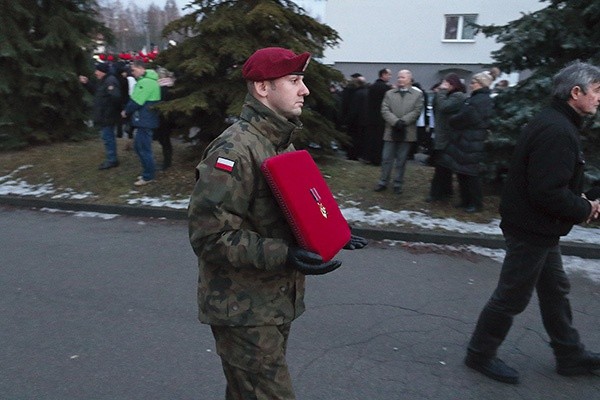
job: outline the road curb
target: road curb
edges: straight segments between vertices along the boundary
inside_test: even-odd
[[[182,220],[187,218],[186,210],[171,209],[167,208],[121,205],[110,205],[48,199],[13,196],[0,196],[0,204],[28,208],[51,208],[63,210],[93,212],[141,217],[177,219]]]
[[[166,208],[122,205],[110,205],[28,197],[0,195],[0,205],[39,209],[44,208],[50,208],[63,210],[93,212],[139,217],[154,218],[163,218],[177,220],[187,220],[187,211],[182,209],[170,209]],[[449,232],[418,231],[410,230],[389,230],[353,227],[354,234],[374,240],[391,240],[430,243],[444,245],[471,245],[495,249],[505,249],[504,238],[500,235],[464,234]],[[600,245],[585,243],[561,241],[561,251],[563,255],[575,256],[583,258],[600,259]]]

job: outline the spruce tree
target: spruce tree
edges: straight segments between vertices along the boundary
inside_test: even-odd
[[[95,1],[89,0],[0,0],[0,148],[19,148],[30,144],[45,143],[73,138],[85,131],[84,122],[87,118],[84,95],[78,80],[78,75],[91,73],[91,45],[96,34],[102,31],[101,25],[94,20]]]
[[[535,113],[548,103],[551,91],[552,77],[556,72],[570,62],[577,59],[597,65],[600,61],[600,2],[593,0],[551,0],[546,8],[531,13],[523,14],[521,18],[500,26],[480,26],[481,31],[488,37],[495,37],[497,42],[503,44],[501,48],[491,53],[496,65],[504,72],[531,70],[532,75],[514,87],[504,91],[495,98],[497,116],[494,121],[492,141],[490,140],[491,157],[490,170],[491,175],[497,175],[505,170],[513,148],[521,129]],[[586,138],[598,134],[598,126],[594,125],[593,128],[584,132]],[[587,154],[594,153],[593,141],[586,140]]]
[[[328,148],[331,140],[345,141],[345,135],[335,129],[334,122],[323,115],[335,115],[335,100],[329,91],[330,82],[340,82],[343,78],[340,72],[322,64],[318,60],[326,47],[337,45],[339,38],[337,32],[307,15],[301,7],[288,0],[195,0],[188,5],[194,10],[168,25],[162,34],[181,33],[187,36],[183,41],[161,53],[157,62],[177,74],[177,81],[172,92],[176,99],[160,105],[163,112],[177,114],[185,125],[200,127],[203,139],[210,140],[222,132],[240,112],[246,89],[241,73],[241,68],[246,59],[257,49],[272,46],[289,48],[297,53],[308,51],[314,56],[306,72],[305,81],[311,93],[306,99],[305,106],[301,119],[305,126],[296,144],[302,147],[312,142]]]

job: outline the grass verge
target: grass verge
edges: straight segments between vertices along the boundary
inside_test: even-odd
[[[184,200],[188,198],[194,186],[194,168],[202,155],[198,148],[174,139],[173,166],[167,170],[158,172],[155,183],[139,188],[132,185],[141,170],[140,162],[131,146],[129,139],[117,139],[120,167],[100,171],[97,166],[102,162],[104,153],[102,141],[98,138],[74,143],[62,143],[31,148],[26,150],[0,153],[0,184],[9,178],[23,181],[32,185],[51,184],[57,193],[70,192],[83,193],[90,192],[94,194],[77,201],[105,204],[126,204],[129,199],[144,197]],[[374,212],[376,207],[395,212],[405,210],[421,212],[432,217],[443,218],[452,218],[462,221],[486,223],[498,217],[498,196],[492,193],[484,193],[484,209],[482,213],[468,214],[455,208],[453,203],[425,203],[434,168],[409,160],[406,170],[404,189],[402,195],[396,195],[390,190],[378,193],[373,191],[379,176],[380,168],[355,161],[350,161],[340,156],[327,156],[315,154],[315,158],[332,191],[342,207],[358,207],[366,212]],[[153,148],[157,165],[162,161],[161,147],[154,141]],[[455,182],[455,194],[459,191]],[[454,202],[459,201],[456,194]]]

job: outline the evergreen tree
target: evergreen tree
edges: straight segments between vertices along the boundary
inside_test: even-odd
[[[311,93],[305,100],[305,108],[301,117],[305,127],[296,144],[302,146],[314,142],[328,148],[331,140],[345,141],[345,135],[335,129],[333,122],[322,115],[335,115],[335,101],[329,90],[330,83],[340,81],[344,78],[340,72],[322,64],[315,60],[322,56],[325,47],[337,44],[339,37],[334,30],[310,17],[291,0],[195,0],[188,5],[195,10],[166,26],[164,36],[174,32],[186,34],[186,39],[160,54],[158,63],[176,73],[177,81],[172,92],[176,99],[161,105],[162,112],[178,114],[186,126],[200,126],[202,138],[209,140],[221,133],[240,112],[246,90],[241,73],[241,68],[246,59],[256,50],[263,47],[275,46],[289,48],[297,53],[307,51],[312,52],[313,58],[306,72],[305,81]]]
[[[552,76],[569,62],[577,59],[598,65],[600,59],[600,2],[593,0],[542,0],[549,3],[548,7],[532,13],[523,14],[521,18],[501,26],[480,26],[481,31],[488,37],[494,36],[503,46],[491,54],[497,66],[505,72],[530,70],[533,74],[527,79],[501,93],[495,99],[498,118],[494,119],[493,134],[490,144],[492,151],[492,160],[489,171],[494,175],[504,170],[521,129],[535,113],[548,103],[551,91]],[[592,141],[587,141],[588,148],[592,145]],[[591,135],[591,130],[586,135]]]
[[[91,72],[90,52],[86,51],[91,45],[94,34],[101,31],[100,25],[93,19],[95,2],[91,0],[0,0],[0,148],[18,148],[31,144],[58,141],[72,138],[85,130],[84,122],[87,118],[82,89],[78,81],[78,75]]]

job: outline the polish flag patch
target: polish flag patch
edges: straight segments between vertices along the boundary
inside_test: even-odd
[[[222,157],[219,157],[216,162],[215,164],[215,168],[225,171],[230,172],[232,172],[235,162],[232,160],[227,159]]]

